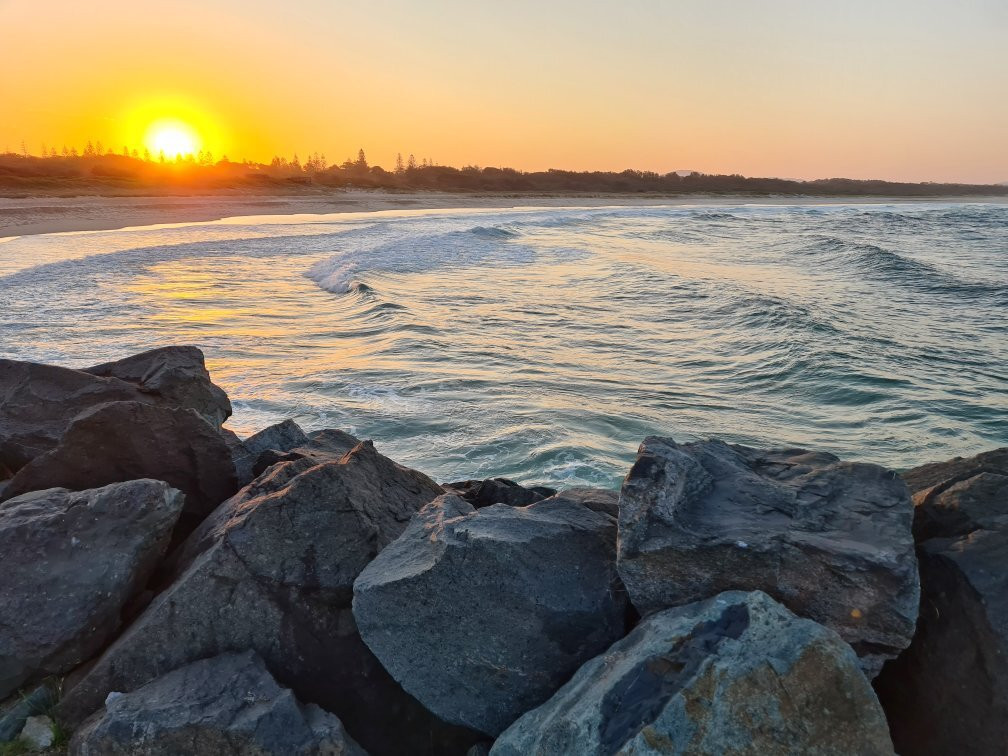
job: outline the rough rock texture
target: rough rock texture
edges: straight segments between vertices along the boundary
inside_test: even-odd
[[[458,495],[477,508],[503,503],[512,506],[525,506],[553,495],[557,492],[553,489],[540,486],[528,488],[506,478],[494,478],[483,480],[470,480],[447,483],[443,487],[447,493]]]
[[[0,571],[0,700],[26,683],[69,670],[98,652],[118,628],[120,611],[130,597],[143,587],[166,548],[183,505],[182,494],[161,481],[139,480],[76,493],[58,489],[30,493],[0,504],[0,552],[3,556],[3,567]]]
[[[1008,448],[973,457],[928,465],[905,473],[917,503],[915,523],[918,534],[922,592],[918,630],[911,645],[898,659],[887,664],[875,684],[889,720],[897,750],[905,754],[1003,754],[1008,751],[1008,514]]]
[[[267,449],[259,453],[253,467],[253,473],[257,476],[278,462],[300,459],[309,459],[318,463],[338,460],[362,441],[342,431],[334,429],[324,429],[309,434],[307,442],[300,446],[281,452],[274,449]]]
[[[906,485],[892,473],[876,465],[842,462],[831,455],[790,449],[764,451],[712,441],[678,445],[672,439],[646,438],[622,488],[619,505],[619,570],[634,605],[643,614],[703,599],[725,590],[763,590],[798,614],[830,627],[855,648],[869,677],[877,674],[883,662],[907,647],[914,631],[920,592],[911,528],[912,510]]]
[[[579,665],[625,634],[626,598],[615,569],[615,519],[568,500],[544,501],[522,508],[500,504],[477,509],[460,497],[445,494],[421,510],[402,535],[364,569],[354,586],[354,614],[365,642],[404,688],[441,718],[495,736],[525,710],[546,700]]]
[[[302,705],[289,690],[278,685],[258,655],[249,652],[223,655],[196,662],[173,671],[132,692],[115,698],[74,734],[68,751],[74,756],[175,756],[182,753],[192,756],[216,756],[252,754],[274,754],[278,756],[366,756],[365,752],[347,735],[337,717],[312,704]]]
[[[192,347],[168,347],[84,371],[20,361],[0,360],[0,479],[15,472],[34,458],[54,448],[73,419],[80,413],[97,405],[114,401],[136,401],[170,407],[193,408],[217,426],[230,414],[230,405],[223,391],[211,383],[204,367],[202,352]]]
[[[211,382],[202,351],[192,346],[171,346],[152,350],[116,361],[87,368],[82,371],[96,376],[117,378],[134,385],[141,393],[157,397],[159,404],[171,407],[193,409],[215,427],[219,427],[231,414],[232,408],[225,392]]]
[[[618,517],[618,507],[619,495],[618,491],[607,489],[601,489],[585,487],[578,487],[565,490],[550,497],[549,500],[564,500],[578,503],[590,509],[607,514],[613,517]]]
[[[799,618],[761,592],[726,592],[710,600],[670,609],[651,616],[603,654],[586,663],[548,702],[522,716],[496,740],[491,756],[555,755],[604,756],[611,754],[835,754],[839,756],[893,753],[884,715],[849,646],[833,632],[812,621]]]
[[[30,491],[53,487],[82,490],[116,482],[144,478],[163,480],[185,492],[185,513],[202,518],[238,489],[231,454],[222,436],[193,410],[162,407],[136,402],[114,402],[95,407],[80,414],[71,424],[55,449],[38,457],[18,471],[3,494],[6,499]]]
[[[454,744],[461,753],[477,738],[439,723],[391,679],[359,638],[350,608],[352,584],[359,572],[382,548],[400,534],[415,511],[440,493],[440,488],[426,476],[393,463],[365,441],[339,461],[313,466],[249,499],[238,497],[219,509],[208,522],[192,539],[205,539],[206,549],[192,556],[179,577],[165,589],[64,697],[59,713],[71,727],[99,708],[110,691],[131,691],[181,665],[219,653],[255,649],[279,682],[292,688],[301,700],[316,703],[339,716],[353,737],[372,753],[426,753],[433,743]]]
[[[253,470],[260,454],[268,450],[274,450],[278,453],[283,453],[307,443],[309,440],[300,427],[292,420],[285,421],[269,426],[243,441],[236,435],[229,432],[228,439],[239,480],[242,486],[247,485],[258,473]]]

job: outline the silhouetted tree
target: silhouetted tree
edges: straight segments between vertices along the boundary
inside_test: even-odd
[[[396,166],[395,170],[396,174],[400,174],[404,173],[405,169],[403,160],[401,152],[397,153],[396,160]]]
[[[148,148],[145,147],[143,154],[143,159],[146,163],[151,161],[151,154]]]
[[[408,158],[407,165],[407,170],[412,171],[416,169],[417,165],[414,155],[411,153]]]
[[[297,154],[295,153],[289,165],[292,170],[298,172],[302,172],[302,167],[299,159]]]
[[[368,165],[364,151],[362,147],[358,153],[357,159],[355,165],[356,168],[363,171],[367,171]]]

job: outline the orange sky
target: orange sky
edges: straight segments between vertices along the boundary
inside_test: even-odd
[[[849,0],[845,3],[793,0],[689,2],[630,0],[624,2],[405,0],[264,2],[260,0],[207,0],[195,2],[0,0],[0,148],[38,153],[43,145],[84,144],[90,137],[114,148],[142,147],[148,124],[161,118],[188,122],[213,154],[267,161],[274,155],[320,151],[337,163],[364,147],[371,162],[391,168],[397,151],[456,165],[508,165],[520,168],[695,170],[804,178],[843,176],[907,180],[1008,181],[1008,4],[1003,0]]]

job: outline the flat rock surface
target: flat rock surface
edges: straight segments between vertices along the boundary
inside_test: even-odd
[[[615,569],[615,519],[570,500],[544,500],[523,508],[500,504],[477,509],[459,496],[444,495],[422,509],[402,535],[363,570],[354,587],[354,614],[365,642],[402,686],[441,718],[495,736],[524,711],[547,699],[579,665],[625,633],[627,601]]]
[[[207,756],[251,754],[285,756],[367,756],[347,734],[338,718],[315,705],[299,703],[291,691],[278,685],[259,656],[253,652],[219,655],[181,667],[127,694],[115,697],[73,735],[68,752],[75,756],[178,756]]]
[[[730,590],[763,590],[798,614],[830,626],[855,648],[868,675],[875,676],[883,663],[907,646],[914,632],[919,596],[918,574],[911,531],[912,509],[906,485],[893,473],[875,465],[843,462],[832,455],[791,449],[764,451],[712,441],[678,445],[672,439],[646,438],[622,487],[619,504],[619,571],[635,607],[644,615]]]
[[[0,504],[0,552],[3,556],[3,568],[0,572],[0,700],[31,680],[62,674],[96,654],[118,629],[121,609],[145,584],[168,545],[170,535],[183,507],[183,495],[160,481],[138,480],[80,492],[53,489],[30,493]]]
[[[547,702],[518,719],[495,742],[490,756],[566,756],[608,756],[612,754],[833,754],[839,756],[893,753],[883,713],[850,647],[833,632],[815,622],[799,618],[763,593],[726,592],[712,599],[659,612],[644,620],[626,637],[587,663]]]

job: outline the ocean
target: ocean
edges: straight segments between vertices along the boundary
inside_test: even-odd
[[[309,430],[332,426],[374,441],[380,451],[441,481],[504,475],[526,484],[618,486],[644,436],[655,434],[686,440],[712,436],[748,445],[806,447],[898,469],[1008,444],[1008,205],[933,203],[740,205],[409,211],[312,216],[262,216],[192,224],[14,238],[0,241],[0,356],[81,367],[167,344],[195,344],[204,350],[213,379],[227,391],[235,408],[229,426],[243,435],[290,417]]]

